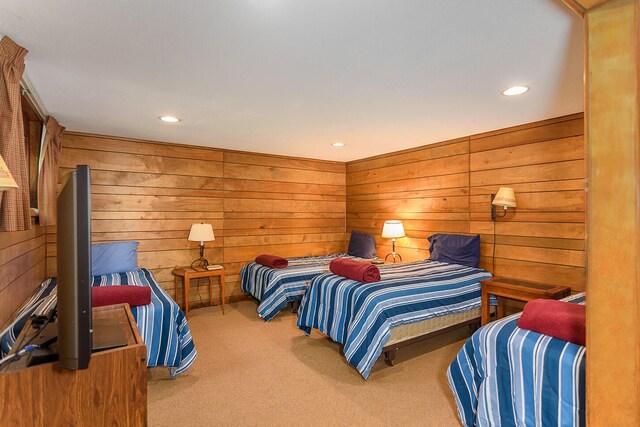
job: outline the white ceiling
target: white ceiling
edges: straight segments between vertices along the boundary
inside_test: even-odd
[[[70,1],[2,0],[0,7],[0,31],[31,51],[27,58],[27,73],[50,113],[70,130],[277,154],[346,161],[583,110],[583,43],[582,20],[557,0],[206,0],[192,1],[146,0]],[[527,94],[511,98],[500,95],[501,90],[517,83],[532,86]],[[157,116],[171,114],[184,120],[175,126],[162,123]],[[333,149],[331,142],[343,141],[347,146]]]

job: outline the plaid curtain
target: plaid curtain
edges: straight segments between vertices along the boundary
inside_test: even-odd
[[[40,225],[56,225],[56,204],[59,164],[61,144],[61,136],[65,128],[59,124],[55,118],[49,116],[45,124],[46,131],[45,132],[44,144],[42,148],[44,155],[43,161],[38,180],[38,202]]]
[[[21,101],[20,80],[25,69],[24,59],[28,52],[5,35],[0,41],[0,65],[1,69],[0,84],[0,152],[6,163],[19,188],[0,192],[0,230],[5,231],[15,231],[31,229],[29,183]]]

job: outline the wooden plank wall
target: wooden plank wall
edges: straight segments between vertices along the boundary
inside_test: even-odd
[[[211,263],[222,263],[224,238],[223,225],[223,153],[219,150],[70,133],[66,131],[63,135],[62,142],[60,178],[79,164],[88,164],[92,169],[92,239],[94,243],[127,240],[135,240],[140,242],[138,259],[139,265],[150,269],[161,284],[173,295],[173,277],[169,271],[177,265],[187,265],[198,258],[198,243],[187,241],[188,231],[192,223],[204,221],[213,225],[216,241],[207,242],[205,254]],[[48,275],[55,275],[56,238],[55,227],[48,227]],[[195,302],[208,297],[207,287],[190,292]]]
[[[435,232],[474,233],[481,234],[482,248],[481,266],[499,275],[544,282],[570,285],[575,291],[584,290],[586,280],[585,229],[586,194],[586,175],[583,114],[578,114],[491,132],[418,148],[347,163],[347,234],[353,229],[369,232],[379,236],[385,219],[402,219],[408,238],[398,239],[397,249],[407,261],[428,257],[428,242],[424,239]],[[494,223],[490,218],[490,194],[495,193],[501,185],[515,188],[518,208]],[[377,237],[380,257],[391,251],[390,242]],[[493,266],[493,238],[494,226],[496,235],[495,270]]]
[[[224,224],[225,234],[224,257],[228,275],[228,284],[236,295],[241,295],[239,274],[241,267],[260,253],[276,254],[287,257],[320,255],[344,251],[345,209],[345,163],[301,159],[259,154],[224,151]]]
[[[191,223],[204,221],[213,225],[216,241],[206,243],[205,255],[212,264],[222,264],[226,267],[227,295],[231,299],[244,298],[239,286],[240,267],[259,254],[267,252],[291,256],[302,256],[343,250],[345,206],[344,182],[346,165],[340,163],[236,152],[207,148],[66,132],[63,136],[60,177],[79,164],[88,164],[92,169],[92,230],[94,243],[125,240],[139,240],[139,265],[150,268],[161,284],[173,296],[174,283],[170,271],[175,265],[187,265],[198,258],[198,243],[186,241]],[[208,300],[208,283],[204,280],[196,286],[192,284],[189,303],[196,305]],[[48,275],[55,275],[55,227],[49,227],[47,253],[49,260]],[[182,302],[180,287],[177,299]]]
[[[480,233],[482,240],[482,267],[493,269],[493,227],[496,231],[495,274],[555,283],[569,283],[576,291],[585,288],[585,169],[582,113],[579,114],[453,140],[349,163],[329,162],[66,132],[63,141],[61,176],[79,164],[89,164],[93,170],[93,241],[140,240],[140,265],[150,267],[161,283],[173,296],[172,266],[188,264],[197,257],[197,244],[185,240],[192,222],[212,222],[217,240],[207,244],[207,258],[213,263],[222,263],[227,269],[228,296],[234,299],[243,297],[239,287],[239,269],[259,253],[275,253],[290,257],[343,251],[352,228],[375,234],[381,257],[390,251],[390,242],[379,237],[384,219],[403,219],[408,237],[398,241],[398,249],[407,261],[429,257],[427,237],[435,232]],[[489,194],[504,184],[515,188],[519,208],[494,224],[489,219]],[[55,274],[55,228],[51,227],[47,247],[48,275]],[[205,282],[191,293],[194,305],[206,300],[208,292]]]
[[[1,273],[0,278],[0,325],[5,324],[37,286],[46,276],[45,237],[45,230],[37,224],[31,230],[14,232],[0,232],[0,269]]]
[[[375,235],[379,258],[391,252],[391,241],[380,237],[384,221],[390,219],[402,219],[407,237],[398,240],[396,248],[406,262],[429,257],[427,236],[438,232],[469,233],[469,197],[468,193],[469,171],[469,138],[454,140],[347,163],[347,240],[352,229]]]

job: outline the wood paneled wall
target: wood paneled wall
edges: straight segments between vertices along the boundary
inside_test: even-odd
[[[62,143],[60,178],[79,164],[88,164],[92,170],[92,239],[94,243],[127,240],[139,240],[138,257],[139,265],[150,269],[161,284],[173,295],[173,277],[170,272],[177,265],[187,265],[198,257],[197,242],[186,241],[191,224],[202,221],[212,224],[216,237],[215,241],[207,242],[205,254],[211,263],[222,263],[224,235],[223,230],[223,154],[220,150],[78,134],[68,132],[63,134]],[[47,257],[51,260],[48,264],[48,275],[55,275],[56,238],[55,227],[48,227]],[[193,300],[208,299],[207,288],[192,290]]]
[[[390,219],[402,219],[407,238],[399,239],[395,246],[405,261],[427,258],[429,253],[427,237],[436,232],[469,233],[469,144],[468,137],[445,142],[347,163],[347,233],[356,230],[375,235],[379,256],[383,257],[391,251],[391,241],[380,237],[384,221]]]
[[[262,253],[276,254],[287,257],[319,255],[344,251],[345,209],[345,163],[300,159],[249,153],[224,151],[224,224],[225,234],[224,257],[228,275],[227,280],[234,294],[241,294],[239,273],[242,266]]]
[[[354,229],[380,235],[384,219],[403,219],[407,238],[397,240],[397,250],[407,260],[428,258],[428,236],[437,232],[481,234],[482,248],[481,266],[499,275],[544,282],[570,285],[575,290],[584,290],[586,278],[585,233],[586,175],[583,114],[578,114],[505,129],[348,163],[347,168],[347,233]],[[490,218],[490,194],[496,192],[501,185],[515,188],[518,208],[494,223]],[[376,236],[380,257],[391,251],[390,241]],[[495,269],[493,254],[494,230],[495,234]]]
[[[46,236],[43,228],[36,224],[31,230],[14,232],[4,232],[0,233],[0,284],[0,326],[6,323],[36,287],[46,276],[45,240]]]
[[[212,264],[223,264],[226,268],[227,296],[233,299],[244,297],[239,285],[240,267],[261,253],[274,253],[286,256],[303,256],[342,251],[345,222],[345,165],[341,163],[237,152],[207,148],[66,132],[62,137],[61,177],[78,164],[88,164],[92,169],[92,230],[94,243],[125,240],[139,240],[139,265],[151,269],[161,284],[173,296],[173,278],[170,272],[175,265],[187,265],[198,258],[198,243],[186,241],[191,224],[202,221],[212,224],[216,238],[215,242],[207,242],[205,255]],[[48,275],[55,275],[55,227],[49,227],[47,253],[49,260]],[[190,294],[193,305],[208,300],[208,282],[202,281]],[[182,301],[180,288],[177,300]]]
[[[289,257],[312,255],[343,251],[352,228],[375,234],[381,257],[390,251],[390,242],[379,237],[385,219],[403,219],[408,237],[398,240],[398,250],[407,261],[429,257],[427,237],[435,232],[480,233],[482,238],[482,267],[493,270],[493,228],[496,232],[495,274],[555,283],[567,283],[577,290],[585,288],[585,169],[582,114],[462,138],[349,163],[330,162],[66,132],[63,137],[61,176],[79,164],[89,164],[92,169],[93,213],[93,242],[140,240],[139,265],[150,268],[164,287],[173,295],[173,279],[169,271],[176,265],[186,265],[197,257],[197,243],[186,241],[190,224],[201,221],[212,222],[217,241],[207,243],[206,258],[226,266],[228,294],[232,299],[243,297],[239,285],[239,268],[260,253],[274,253]],[[489,195],[503,185],[515,187],[518,209],[496,223],[490,222]],[[48,275],[55,274],[55,227],[48,229]],[[205,282],[191,293],[194,305],[206,299],[208,290]]]

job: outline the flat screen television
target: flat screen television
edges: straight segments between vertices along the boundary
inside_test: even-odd
[[[90,168],[86,165],[78,165],[75,170],[64,176],[62,188],[57,198],[57,271],[58,283],[57,290],[58,296],[57,311],[58,355],[60,364],[63,368],[75,370],[88,368],[92,350],[92,320],[91,297],[92,274],[91,261],[91,209]]]

